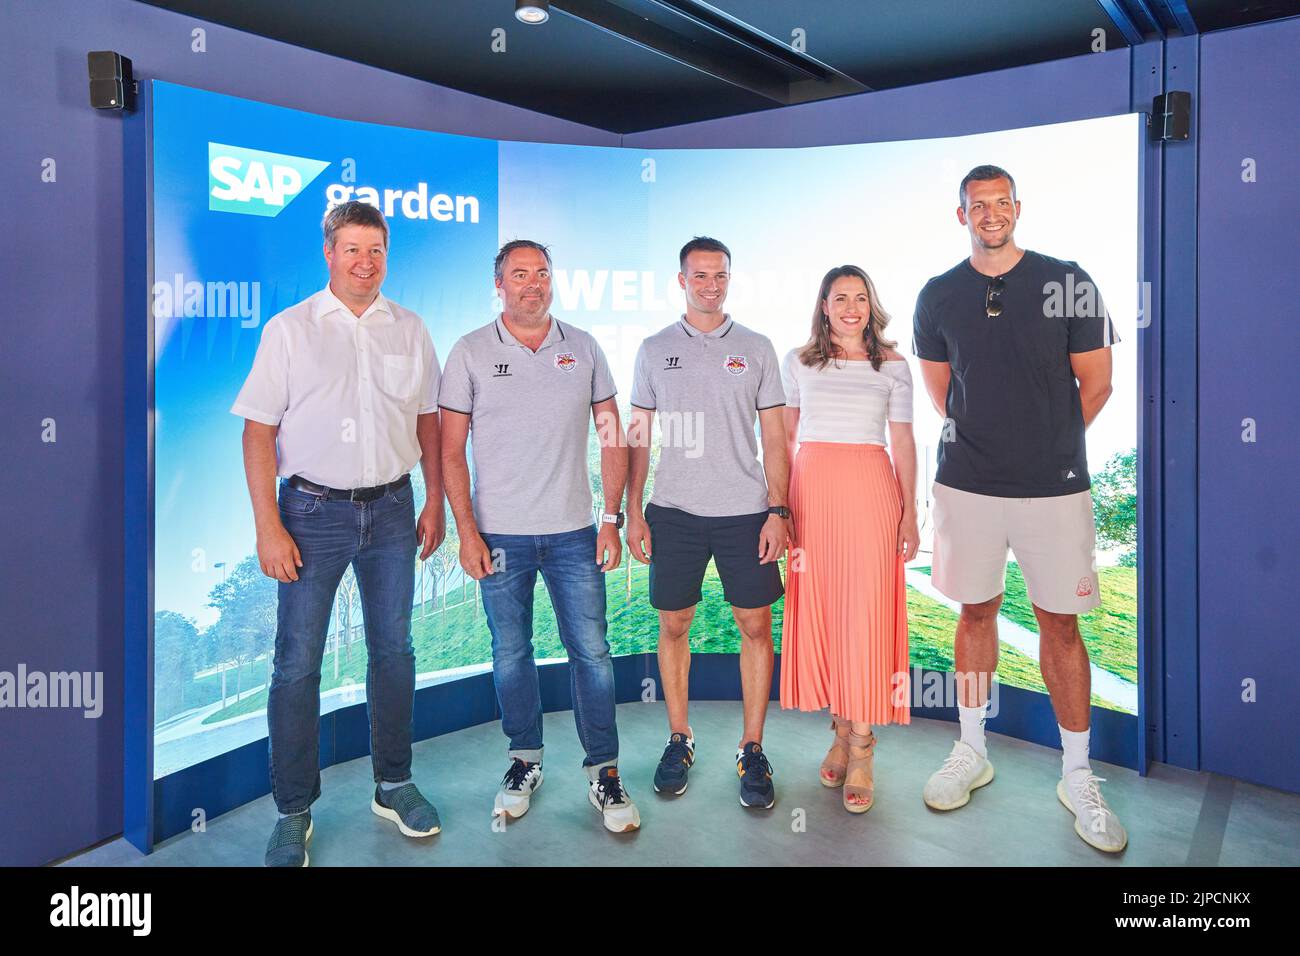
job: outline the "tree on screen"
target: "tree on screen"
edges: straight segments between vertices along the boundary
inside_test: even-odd
[[[1126,549],[1119,560],[1120,566],[1131,567],[1136,566],[1137,526],[1137,475],[1136,448],[1113,455],[1099,475],[1094,475],[1092,481],[1092,496],[1096,521],[1098,545],[1105,549]]]
[[[256,556],[251,554],[240,562],[226,580],[214,586],[210,592],[208,605],[219,611],[219,618],[207,631],[216,656],[223,666],[223,708],[226,698],[224,668],[231,664],[236,666],[236,700],[242,691],[243,665],[272,652],[276,626],[277,582],[263,574]]]
[[[193,621],[174,611],[163,610],[155,612],[154,625],[155,684],[155,722],[161,722],[187,708],[186,689],[192,685],[199,654],[199,633]]]

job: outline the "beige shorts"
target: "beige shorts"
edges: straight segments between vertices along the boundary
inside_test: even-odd
[[[934,533],[932,581],[938,590],[952,600],[969,605],[987,601],[1004,592],[1007,551],[1010,547],[1021,570],[1030,600],[1042,610],[1063,614],[1081,614],[1100,606],[1101,600],[1095,561],[1095,525],[1090,490],[1062,496],[1030,498],[1008,498],[973,493],[934,483]]]

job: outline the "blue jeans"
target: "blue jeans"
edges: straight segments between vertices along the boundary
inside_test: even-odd
[[[540,760],[543,743],[543,714],[532,642],[534,588],[540,570],[554,607],[559,635],[568,655],[573,710],[579,738],[585,752],[584,766],[592,769],[616,763],[618,754],[613,671],[607,638],[605,577],[595,562],[596,531],[594,525],[570,532],[541,535],[482,534],[497,570],[480,581],[485,614],[492,636],[494,683],[502,715],[502,728],[510,742],[510,755],[533,761]]]
[[[267,708],[272,792],[279,812],[287,814],[304,811],[320,794],[319,753],[320,678],[325,641],[336,590],[349,564],[353,567],[361,601],[368,658],[366,684],[372,763],[375,781],[402,782],[411,778],[411,742],[415,668],[411,624],[417,542],[412,488],[409,484],[372,501],[355,503],[345,498],[324,498],[281,484],[279,498],[280,519],[297,545],[303,563],[296,582],[279,583],[274,665]]]

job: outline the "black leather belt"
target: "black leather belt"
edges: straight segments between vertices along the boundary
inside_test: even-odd
[[[326,499],[337,498],[360,502],[370,501],[381,497],[389,491],[401,488],[410,484],[410,476],[407,474],[394,481],[383,485],[352,489],[335,489],[312,482],[297,474],[285,480],[290,487],[309,493],[319,495]]]

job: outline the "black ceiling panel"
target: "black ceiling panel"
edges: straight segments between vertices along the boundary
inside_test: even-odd
[[[874,89],[883,89],[1094,52],[1095,30],[1103,30],[1104,50],[1116,49],[1127,45],[1097,0],[923,0],[917,3],[894,0],[818,0],[814,3],[791,3],[784,0],[710,0],[714,5],[787,43],[796,28],[804,29],[808,53],[832,65]]]
[[[815,96],[862,87],[878,90],[1090,53],[1102,38],[1106,50],[1122,48],[1126,40],[1105,9],[1152,9],[1166,26],[1175,23],[1175,10],[1184,9],[1201,32],[1300,13],[1300,0],[843,0],[707,0],[713,11],[699,11],[699,0],[556,0],[548,23],[528,26],[513,19],[514,0],[371,0],[360,7],[352,0],[140,0],[172,11],[607,130],[631,132],[773,108],[781,104],[771,82],[743,83],[739,78],[754,77],[754,50],[767,42],[750,34],[748,46],[736,45],[733,58],[725,54],[729,41],[702,37],[700,22],[738,22],[739,32],[756,30],[789,47],[800,29],[807,55],[841,75],[842,80],[813,87]],[[647,25],[641,41],[693,12],[699,16],[668,47],[677,59],[572,14],[603,9],[617,22]],[[496,29],[505,29],[505,52],[492,49]],[[775,88],[792,69],[774,64]]]
[[[1199,31],[1204,32],[1240,26],[1270,20],[1300,15],[1300,0],[1188,0],[1186,6]]]
[[[771,107],[774,103],[556,12],[545,24],[527,25],[514,20],[514,0],[373,0],[363,5],[340,0],[144,0],[154,5],[288,43],[615,132],[658,127]],[[493,52],[494,30],[504,29],[505,52]]]

